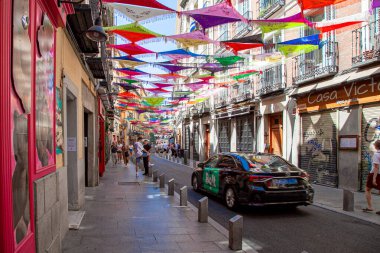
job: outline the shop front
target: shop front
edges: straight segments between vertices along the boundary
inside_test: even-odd
[[[374,141],[380,138],[380,128],[379,124],[380,112],[380,82],[373,79],[359,82],[353,82],[328,89],[312,92],[303,97],[297,98],[297,105],[300,116],[299,166],[310,174],[312,183],[341,188],[349,188],[355,190],[364,190],[366,177],[371,167],[371,158],[374,152],[373,145]]]
[[[42,189],[41,185],[57,185],[58,176],[56,172],[56,148],[59,156],[60,144],[56,146],[56,92],[55,87],[56,79],[55,70],[56,48],[55,37],[57,29],[65,25],[66,15],[73,12],[71,5],[64,5],[58,9],[57,1],[50,0],[44,1],[1,1],[1,55],[0,120],[1,124],[0,143],[1,156],[0,161],[0,207],[0,252],[27,252],[44,251],[60,242],[58,224],[52,232],[52,225],[44,227],[43,220],[48,212],[54,212],[59,210],[58,189]],[[49,238],[44,238],[44,245],[39,238],[41,229],[46,229]],[[46,194],[45,198],[41,198],[41,194]]]

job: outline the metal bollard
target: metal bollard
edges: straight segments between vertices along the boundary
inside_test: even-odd
[[[152,165],[151,167],[149,164],[148,172],[148,176],[151,177],[152,177],[153,171]]]
[[[354,192],[349,190],[344,189],[343,192],[343,210],[346,211],[354,211]]]
[[[173,196],[174,194],[174,185],[175,181],[173,178],[169,180],[168,183],[168,195]]]
[[[187,186],[183,186],[180,190],[180,206],[187,206]]]
[[[229,220],[229,248],[233,250],[242,250],[243,227],[243,217],[239,215],[237,215],[235,216]]]
[[[157,182],[158,180],[158,170],[153,170],[153,182]]]
[[[203,223],[207,223],[208,221],[208,199],[206,196],[198,201],[198,222]]]
[[[165,174],[164,173],[160,175],[159,178],[159,187],[161,188],[165,188]]]

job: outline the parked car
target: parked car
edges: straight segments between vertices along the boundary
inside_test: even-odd
[[[258,206],[283,204],[296,206],[301,205],[310,205],[313,201],[314,191],[309,181],[309,175],[305,172],[277,155],[261,153],[246,154],[234,153],[224,153],[213,156],[204,163],[199,163],[192,175],[192,186],[194,191],[203,191],[223,198],[225,203],[228,208],[233,209],[240,205],[247,205]]]

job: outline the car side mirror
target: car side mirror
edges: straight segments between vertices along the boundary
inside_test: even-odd
[[[205,164],[203,163],[199,163],[198,166],[199,167],[203,169]]]

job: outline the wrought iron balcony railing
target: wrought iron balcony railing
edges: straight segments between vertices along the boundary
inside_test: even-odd
[[[217,39],[217,41],[223,41],[228,40],[229,35],[229,31],[227,30],[225,30]],[[224,51],[226,49],[223,47],[219,47],[215,52],[215,54],[218,54]]]
[[[319,49],[306,54],[302,54],[293,58],[293,75],[292,79],[294,84],[298,84],[307,82],[313,80],[329,76],[334,75],[338,72],[338,43],[336,42],[328,41]]]
[[[240,22],[236,24],[234,29],[233,30],[233,39],[236,39],[242,37],[247,34],[252,30],[252,26],[249,24],[242,22]],[[251,11],[247,11],[242,15],[248,20],[254,19],[253,18],[253,12]]]
[[[379,27],[380,23],[380,19],[370,23],[364,26],[359,28],[352,31],[352,63],[353,67],[358,67],[362,65],[366,65],[380,60],[380,29]]]
[[[220,97],[216,103],[214,104],[214,108],[221,108],[227,106],[229,102],[227,97],[223,96],[224,97]]]
[[[258,8],[256,9],[259,11],[258,16],[259,19],[265,19],[269,17],[275,13],[277,11],[282,8],[285,4],[285,0],[259,0],[257,3]]]
[[[273,67],[265,69],[261,75],[258,89],[256,91],[256,95],[259,96],[263,96],[272,93],[282,91],[285,89],[285,83],[286,85],[285,78],[283,72],[283,65],[278,65]]]

